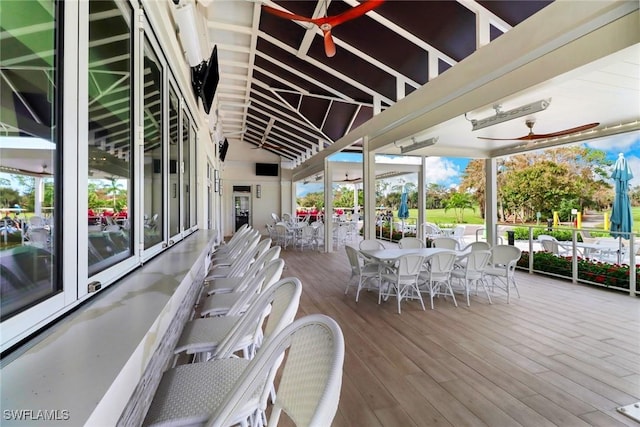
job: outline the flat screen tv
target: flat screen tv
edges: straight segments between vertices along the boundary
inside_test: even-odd
[[[275,164],[269,163],[256,163],[255,172],[257,176],[278,176],[279,166],[276,162]]]
[[[228,150],[229,146],[228,140],[225,138],[223,142],[220,143],[219,150],[219,157],[220,161],[224,161]]]
[[[203,62],[199,65],[192,68],[192,85],[196,96],[201,98],[205,112],[209,114],[216,91],[219,80],[219,70],[217,52],[217,46],[214,46],[208,62]]]

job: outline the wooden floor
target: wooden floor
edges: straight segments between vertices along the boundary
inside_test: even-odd
[[[344,290],[351,271],[343,248],[331,254],[287,249],[280,254],[287,264],[282,277],[295,276],[301,279],[304,287],[299,314],[324,313],[336,319],[344,332],[346,349],[341,399],[333,426],[533,426],[640,426],[615,408],[640,401],[640,300],[627,295],[519,272],[516,276],[522,298],[512,298],[510,305],[503,296],[496,293],[491,306],[483,296],[473,296],[470,308],[463,303],[456,309],[450,300],[435,300],[435,310],[422,311],[417,301],[403,302],[402,315],[397,314],[395,300],[378,305],[375,292],[364,292],[357,304],[353,287],[345,297]]]

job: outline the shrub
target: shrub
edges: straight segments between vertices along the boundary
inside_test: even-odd
[[[553,229],[551,232],[546,229],[538,228],[533,228],[533,238],[536,240],[539,234],[549,235],[555,237],[559,241],[572,241],[572,231],[567,229]],[[529,229],[525,227],[517,227],[513,229],[515,233],[515,240],[529,240]]]
[[[608,287],[613,286],[618,288],[629,289],[630,265],[625,265],[604,263],[582,258],[578,258],[578,279],[596,283]],[[569,278],[572,278],[572,257],[557,256],[547,252],[534,252],[534,261],[533,266],[534,270],[551,273]],[[517,266],[529,269],[529,252],[523,251],[520,259]],[[636,282],[640,284],[640,263],[636,268]]]

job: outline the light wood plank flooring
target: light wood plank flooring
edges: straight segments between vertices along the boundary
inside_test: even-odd
[[[333,426],[533,426],[639,426],[636,422],[616,411],[616,407],[640,401],[640,300],[623,294],[519,272],[516,276],[522,298],[512,297],[510,305],[497,291],[491,306],[482,295],[472,297],[470,308],[463,302],[456,308],[450,300],[436,299],[434,310],[422,311],[417,301],[403,302],[402,315],[397,314],[395,300],[378,305],[376,292],[364,292],[356,304],[354,288],[345,297],[344,290],[351,273],[344,249],[329,254],[288,249],[281,252],[286,265],[283,275],[300,277],[304,287],[299,314],[324,313],[337,320],[345,335],[346,352],[341,400]]]

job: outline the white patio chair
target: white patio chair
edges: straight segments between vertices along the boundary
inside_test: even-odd
[[[425,243],[419,239],[418,239],[414,237],[403,237],[405,238],[401,238],[398,242],[398,247],[404,249],[416,249],[423,248],[425,247]]]
[[[520,297],[519,291],[515,279],[515,270],[517,263],[521,256],[521,249],[514,246],[506,245],[496,245],[491,250],[491,255],[490,265],[486,268],[485,273],[486,277],[491,279],[491,285],[492,291],[496,286],[506,292],[507,296],[507,303],[510,303],[510,288],[513,287],[516,291],[519,299]]]
[[[295,240],[295,233],[289,227],[287,223],[283,222],[278,222],[274,227],[276,232],[277,238],[277,244],[281,246],[285,250],[289,244],[293,244]]]
[[[465,226],[461,225],[458,225],[453,228],[451,237],[455,239],[458,243],[458,247],[461,248],[467,245],[464,237],[465,233]]]
[[[306,225],[299,231],[299,235],[295,242],[295,246],[300,248],[300,250],[304,250],[305,247],[313,248],[315,245],[315,236],[316,228],[310,225]]]
[[[331,425],[338,407],[342,378],[344,355],[344,339],[340,328],[335,321],[327,316],[317,314],[304,317],[295,321],[265,343],[252,360],[233,358],[179,366],[164,373],[143,423],[144,426],[207,425],[211,427],[224,427],[239,424],[244,425],[261,425],[269,393],[288,348],[287,358],[282,370],[268,426],[276,426],[283,410],[297,426],[323,427]]]
[[[297,311],[302,288],[300,279],[289,277],[280,280],[260,295],[243,315],[195,319],[187,322],[174,349],[174,367],[181,353],[193,355],[192,361],[197,362],[214,359],[228,358],[241,349],[245,358],[253,358],[262,341],[269,338],[272,334],[280,332],[284,327],[293,321]],[[263,322],[268,314],[268,319],[262,331]]]
[[[454,269],[451,274],[451,279],[457,279],[461,285],[465,293],[468,307],[470,304],[470,290],[474,284],[476,288],[476,295],[479,284],[482,286],[490,303],[492,303],[485,281],[485,277],[484,273],[488,265],[491,255],[491,251],[473,251],[463,257],[464,261],[464,268]]]
[[[458,250],[459,244],[457,240],[451,237],[437,237],[432,240],[431,245],[432,247],[445,249],[452,250]]]
[[[267,264],[275,259],[279,258],[281,250],[281,246],[271,246],[266,252],[256,259],[246,271],[241,275],[237,277],[228,277],[213,279],[207,285],[207,295],[219,294],[233,292],[238,292],[244,290],[255,277],[260,270]]]
[[[391,266],[387,267],[387,271],[382,273],[379,294],[378,303],[380,303],[382,298],[387,299],[394,294],[397,299],[397,303],[398,313],[401,314],[401,301],[404,299],[419,299],[423,311],[425,308],[418,285],[418,277],[422,267],[425,257],[420,255],[412,254],[407,254],[398,258],[395,266]]]
[[[427,262],[429,266],[428,271],[421,271],[419,275],[418,282],[420,291],[428,293],[430,298],[431,309],[434,309],[433,297],[441,295],[446,296],[451,295],[455,306],[457,307],[457,303],[453,291],[451,284],[451,273],[454,267],[457,257],[455,251],[440,252],[428,258]]]
[[[281,259],[277,259],[267,264],[255,277],[243,291],[212,295],[204,299],[200,307],[200,316],[205,317],[237,315],[245,312],[253,300],[262,292],[280,279],[284,266],[284,261]]]
[[[216,278],[229,277],[237,277],[244,273],[250,266],[254,259],[266,251],[271,246],[271,239],[268,238],[261,241],[259,236],[258,236],[249,240],[246,245],[236,258],[231,261],[230,264],[215,264],[210,266],[206,277],[205,282],[209,281]]]
[[[346,244],[345,249],[351,269],[351,275],[347,283],[345,290],[345,295],[348,294],[349,289],[355,281],[353,280],[357,278],[356,303],[359,299],[359,294],[362,289],[378,289],[380,282],[380,268],[378,263],[367,263],[365,257],[354,247],[347,245]]]

